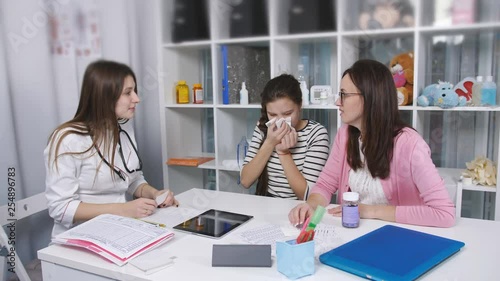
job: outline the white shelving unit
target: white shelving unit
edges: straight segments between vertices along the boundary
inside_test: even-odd
[[[268,36],[230,38],[231,0],[206,0],[211,39],[178,43],[172,43],[171,36],[174,0],[158,1],[158,35],[162,43],[159,47],[159,55],[162,59],[159,78],[163,90],[160,94],[162,149],[162,155],[165,160],[172,157],[193,156],[211,153],[216,159],[196,168],[164,165],[164,185],[177,193],[195,187],[245,193],[251,192],[238,185],[239,169],[223,167],[223,160],[236,160],[236,147],[243,135],[249,138],[260,115],[260,104],[241,105],[237,104],[222,104],[221,65],[220,45],[263,46],[269,48],[271,78],[284,72],[295,74],[300,58],[300,48],[305,44],[317,45],[321,44],[331,50],[326,77],[333,90],[337,90],[342,72],[360,58],[385,59],[373,54],[374,46],[395,46],[399,52],[414,51],[415,56],[413,105],[400,107],[403,118],[416,129],[430,145],[434,162],[440,168],[444,178],[457,179],[467,162],[473,160],[475,156],[485,155],[497,164],[499,159],[500,107],[458,107],[446,110],[436,107],[423,108],[415,105],[418,94],[426,85],[437,83],[438,79],[448,81],[454,84],[466,76],[494,75],[494,81],[500,82],[500,20],[498,12],[500,5],[496,0],[476,0],[476,23],[439,26],[434,24],[434,10],[438,8],[434,1],[412,0],[415,22],[415,26],[370,30],[358,30],[357,21],[361,0],[334,0],[336,31],[300,34],[288,34],[288,10],[293,0],[266,1],[267,8]],[[177,80],[186,80],[190,88],[195,83],[203,83],[205,94],[205,104],[176,104],[174,87]],[[316,120],[325,124],[333,140],[341,124],[336,105],[325,106],[310,105],[303,109],[309,114],[327,114],[327,120]],[[471,198],[487,205],[489,201],[500,202],[500,194],[495,187],[463,186],[464,190],[479,191],[480,198]],[[468,215],[500,219],[500,208],[485,207],[486,213]],[[468,200],[464,194],[464,207]]]

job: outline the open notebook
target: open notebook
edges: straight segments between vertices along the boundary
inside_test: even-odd
[[[391,225],[386,225],[321,255],[319,260],[324,264],[373,280],[414,280],[461,249],[465,244],[462,242]]]
[[[84,248],[97,254],[120,266],[124,265],[130,260],[138,255],[158,246],[172,238],[174,234],[171,230],[156,226],[150,223],[136,219],[108,214],[103,214],[81,224],[58,235],[52,239],[53,243]]]

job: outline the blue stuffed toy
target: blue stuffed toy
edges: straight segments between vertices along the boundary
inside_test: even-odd
[[[452,83],[446,82],[438,81],[438,84],[432,84],[424,88],[423,92],[417,99],[417,104],[424,107],[429,106],[438,106],[444,109],[452,108],[458,106],[466,106],[466,98],[457,94],[454,89]]]

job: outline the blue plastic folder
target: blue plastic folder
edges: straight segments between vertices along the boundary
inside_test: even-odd
[[[414,280],[451,256],[460,250],[465,244],[462,242],[391,225],[386,225],[319,256],[319,258],[322,263],[351,273],[366,278],[374,280]]]

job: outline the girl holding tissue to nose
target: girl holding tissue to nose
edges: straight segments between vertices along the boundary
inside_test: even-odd
[[[261,116],[255,128],[241,171],[241,185],[247,189],[257,180],[257,195],[277,197],[303,200],[307,198],[310,188],[316,181],[328,157],[329,151],[329,137],[326,128],[316,121],[301,119],[302,95],[299,82],[291,75],[284,74],[270,80],[265,86],[261,96]]]
[[[88,65],[83,78],[80,100],[75,116],[55,129],[44,152],[46,171],[46,192],[49,214],[54,220],[52,237],[69,229],[77,223],[91,219],[101,214],[114,214],[129,217],[141,218],[151,215],[157,207],[164,207],[178,204],[170,190],[158,190],[147,183],[143,177],[141,160],[138,153],[133,127],[130,120],[134,117],[137,106],[140,101],[137,91],[136,79],[132,70],[124,64],[100,60]],[[136,198],[127,202],[126,193]]]

